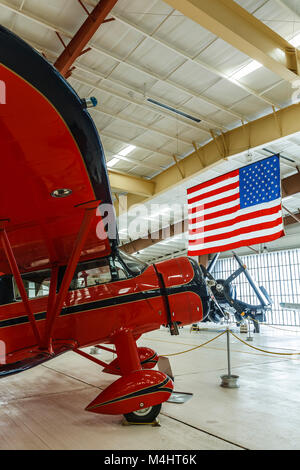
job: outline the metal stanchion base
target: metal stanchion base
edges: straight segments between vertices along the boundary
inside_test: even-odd
[[[220,385],[220,386],[226,388],[239,388],[239,386],[238,382],[239,376],[237,375],[225,375],[221,376],[221,378],[222,381]]]
[[[250,342],[253,341],[253,337],[249,336],[248,336],[246,340]]]

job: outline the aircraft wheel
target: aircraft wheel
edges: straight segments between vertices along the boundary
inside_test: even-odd
[[[141,409],[124,415],[127,421],[133,423],[150,423],[154,421],[159,414],[161,410],[161,404],[158,405]]]

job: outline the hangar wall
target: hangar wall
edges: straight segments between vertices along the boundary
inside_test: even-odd
[[[273,301],[273,307],[272,311],[267,312],[266,319],[267,324],[290,326],[300,326],[300,311],[285,310],[280,307],[280,302],[296,303],[300,303],[300,249],[294,249],[274,252],[262,252],[264,253],[245,256],[240,256],[243,262],[247,267],[250,273],[260,286],[264,286],[267,291],[270,295]],[[253,304],[257,304],[256,297],[244,275],[242,274],[234,281],[237,291],[237,297],[246,302]],[[219,259],[216,264],[213,274],[216,279],[225,279],[229,277],[231,273],[237,269],[237,262],[232,258]]]

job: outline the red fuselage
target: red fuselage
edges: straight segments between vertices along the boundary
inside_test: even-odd
[[[158,329],[163,325],[168,323],[168,309],[173,321],[185,325],[201,320],[203,316],[202,303],[195,279],[195,268],[188,258],[179,258],[163,262],[148,267],[138,276],[123,280],[69,291],[62,311],[56,322],[53,340],[74,340],[79,348],[98,343],[111,343],[116,331],[122,328],[130,328],[135,338],[146,332]],[[11,362],[9,355],[19,350],[18,359],[22,358],[21,350],[36,346],[32,329],[24,310],[22,301],[0,306],[0,338],[6,345],[7,362]],[[30,300],[31,307],[36,319],[40,335],[44,334],[48,295]],[[162,289],[160,275],[162,275],[166,296],[162,295]],[[15,354],[12,354],[13,363],[16,359]]]

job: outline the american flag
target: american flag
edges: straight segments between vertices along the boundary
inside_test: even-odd
[[[188,189],[189,239],[189,255],[194,256],[225,251],[244,246],[263,243],[277,239],[284,235],[281,202],[280,164],[278,155],[273,156],[251,164]]]

